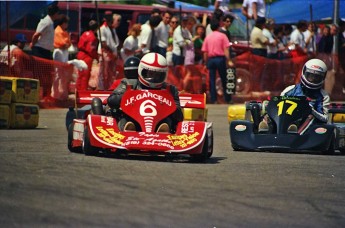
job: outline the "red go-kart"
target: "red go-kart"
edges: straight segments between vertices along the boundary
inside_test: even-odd
[[[121,101],[121,109],[123,113],[135,120],[142,130],[131,132],[121,131],[118,127],[116,118],[111,115],[96,115],[91,113],[82,119],[75,118],[69,126],[68,133],[68,149],[73,152],[82,151],[87,155],[97,155],[100,151],[113,153],[140,154],[175,155],[186,154],[199,161],[203,161],[211,157],[213,150],[213,132],[212,123],[203,121],[183,121],[178,123],[175,129],[174,133],[158,133],[154,132],[158,123],[171,114],[176,110],[176,105],[170,91],[166,90],[136,90],[128,89],[124,94]],[[192,98],[190,106],[197,105]],[[107,100],[103,98],[103,104]]]

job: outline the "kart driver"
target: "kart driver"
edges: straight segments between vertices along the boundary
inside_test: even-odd
[[[138,79],[129,79],[125,78],[121,81],[119,85],[108,98],[108,105],[114,112],[119,113],[120,107],[121,99],[123,95],[127,89],[127,85],[132,85],[133,89],[153,90],[157,90],[164,89],[168,88],[172,94],[177,108],[175,112],[166,118],[160,123],[158,125],[156,132],[167,133],[174,131],[173,127],[179,122],[183,120],[183,115],[178,94],[178,91],[176,87],[165,82],[167,75],[168,68],[166,59],[160,54],[151,52],[143,56],[141,60],[138,67]],[[118,125],[120,130],[125,131],[136,131],[139,127],[135,120],[132,119],[128,116],[123,114],[116,114],[118,121]]]
[[[304,64],[301,77],[301,82],[295,85],[291,85],[286,88],[281,92],[281,96],[306,96],[308,100],[310,100],[309,104],[312,110],[311,114],[303,124],[297,123],[300,127],[295,124],[291,124],[288,129],[288,132],[292,133],[296,133],[303,134],[306,129],[314,122],[319,123],[328,123],[328,109],[330,102],[330,98],[326,91],[322,89],[325,79],[327,71],[327,67],[325,63],[319,59],[311,59]],[[263,121],[260,122],[259,127],[259,132],[267,132],[269,129],[268,122],[270,121],[265,114]]]

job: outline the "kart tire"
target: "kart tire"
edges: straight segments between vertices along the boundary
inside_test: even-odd
[[[68,141],[67,145],[70,152],[81,153],[82,151],[82,147],[72,147],[73,135],[73,133],[74,123],[71,123],[68,128]]]
[[[214,144],[213,145],[214,141],[213,131],[212,129],[211,136],[209,136],[210,138],[210,145],[207,146],[210,147],[211,147],[211,151],[209,153],[208,151],[207,158],[210,158],[212,156],[213,152],[213,148]]]
[[[345,149],[339,149],[340,153],[343,155],[345,155]]]
[[[326,151],[322,151],[322,154],[327,155],[334,155],[335,153],[335,136],[333,132],[329,147],[328,148]]]
[[[90,141],[89,134],[87,126],[84,131],[84,135],[82,147],[84,154],[88,156],[94,156],[98,154],[98,149],[90,144]]]
[[[192,158],[194,162],[205,162],[207,159],[209,155],[208,150],[208,144],[209,146],[208,140],[209,139],[205,138],[205,141],[200,154],[195,154],[191,155]]]

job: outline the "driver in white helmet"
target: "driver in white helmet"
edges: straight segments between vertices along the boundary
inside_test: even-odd
[[[123,95],[127,89],[128,84],[132,85],[133,89],[148,89],[153,90],[162,89],[166,89],[168,85],[165,81],[167,77],[168,68],[166,59],[160,54],[151,52],[143,56],[139,63],[138,70],[138,78],[135,83],[132,78],[130,84],[127,79],[123,79],[120,84],[113,92],[108,98],[108,106],[112,109],[117,113],[120,108],[121,99]],[[156,132],[167,133],[174,131],[174,127],[179,122],[183,120],[183,115],[178,94],[178,91],[176,87],[170,84],[169,86],[177,108],[175,112],[163,120],[157,127]],[[139,130],[139,126],[136,121],[132,119],[127,115],[121,114],[118,118],[118,125],[120,130],[125,131],[135,131]]]
[[[303,133],[313,122],[324,123],[328,123],[328,108],[330,104],[330,97],[326,91],[322,89],[323,87],[327,71],[327,66],[322,60],[318,59],[311,59],[304,64],[302,71],[301,82],[295,85],[289,86],[282,91],[281,96],[306,96],[310,100],[309,104],[312,110],[311,114],[306,121],[298,127],[296,124],[289,125],[288,132],[297,133]],[[263,132],[268,131],[267,119],[265,119],[259,123],[259,132]]]

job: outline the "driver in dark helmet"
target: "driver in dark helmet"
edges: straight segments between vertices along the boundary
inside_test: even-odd
[[[155,90],[166,89],[168,85],[165,81],[167,76],[167,72],[168,68],[166,59],[160,54],[151,52],[143,56],[139,64],[137,72],[138,79],[123,79],[117,87],[113,92],[108,98],[108,106],[113,110],[119,110],[122,96],[127,89],[128,84],[132,85],[133,89],[151,89]],[[169,85],[172,94],[177,108],[175,112],[166,118],[160,123],[158,125],[156,132],[165,133],[173,132],[174,131],[173,127],[179,122],[183,120],[183,115],[178,94],[178,91],[176,87],[172,85]],[[118,126],[121,131],[137,131],[139,127],[136,122],[136,121],[125,115],[121,115],[118,121]]]
[[[322,89],[323,87],[327,71],[327,66],[322,60],[318,59],[311,59],[304,64],[301,77],[301,82],[295,85],[289,86],[282,91],[281,96],[305,96],[310,100],[309,104],[312,110],[311,114],[305,122],[299,126],[295,124],[291,124],[288,129],[288,132],[294,133],[298,133],[303,134],[308,127],[315,122],[318,123],[328,123],[328,109],[330,102],[330,97],[326,91]],[[266,132],[270,129],[268,125],[269,120],[266,114],[264,120],[260,122],[259,127],[259,132]]]
[[[124,64],[124,77],[127,82],[128,83],[132,85],[133,83],[137,83],[138,77],[138,68],[140,61],[140,60],[138,57],[132,56],[128,58],[127,59]],[[121,82],[121,79],[117,80],[115,80],[113,84],[110,86],[109,90],[113,90],[119,86]]]

